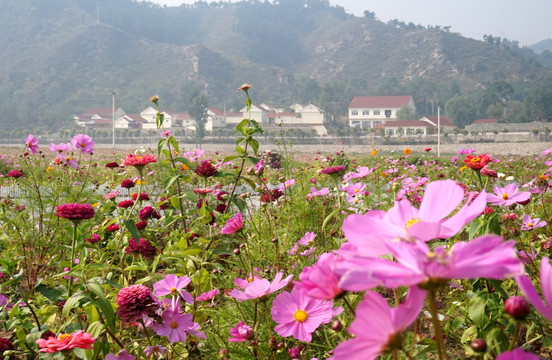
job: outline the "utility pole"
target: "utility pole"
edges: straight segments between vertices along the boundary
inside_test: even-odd
[[[113,91],[111,92],[112,98],[112,147],[114,150],[115,146],[115,95],[116,95],[115,91]]]

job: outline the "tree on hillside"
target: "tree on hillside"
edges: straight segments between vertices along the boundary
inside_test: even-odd
[[[445,111],[446,115],[450,118],[454,124],[460,128],[463,128],[467,125],[471,124],[475,119],[475,115],[472,106],[467,98],[459,95],[456,95],[448,101],[445,105]]]
[[[525,106],[529,114],[529,117],[533,120],[547,122],[552,121],[552,74],[536,81],[532,87],[529,95],[525,100]]]
[[[199,141],[200,144],[202,139],[205,137],[205,126],[207,119],[208,98],[205,92],[200,92],[197,90],[195,90],[190,93],[189,101],[188,112],[191,118],[195,120],[196,133],[196,137]]]

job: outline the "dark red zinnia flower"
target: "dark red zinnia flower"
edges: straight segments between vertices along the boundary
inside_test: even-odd
[[[120,185],[121,187],[129,189],[134,187],[135,186],[135,182],[134,181],[129,179],[126,179],[122,181]]]
[[[261,192],[260,197],[260,201],[266,203],[275,201],[283,195],[283,193],[278,189],[268,190],[266,189]]]
[[[11,350],[15,350],[15,348],[12,341],[10,339],[6,338],[0,338],[0,354],[2,354],[5,352],[3,351]]]
[[[101,237],[99,235],[95,234],[93,234],[91,238],[87,238],[83,240],[86,241],[90,243],[95,243],[100,241],[101,239]]]
[[[119,202],[118,205],[119,208],[128,208],[133,206],[134,205],[134,201],[132,200],[123,200]]]
[[[120,166],[117,162],[113,161],[115,162],[110,162],[105,165],[106,168],[116,168]]]
[[[337,166],[329,167],[328,167],[319,171],[323,174],[334,174],[344,172],[346,168],[342,165]]]
[[[10,170],[7,175],[8,177],[17,178],[24,176],[24,172],[20,170]]]
[[[158,199],[159,202],[158,207],[160,210],[164,210],[168,208],[170,204],[169,199],[169,197],[163,196]]]
[[[148,240],[141,238],[137,242],[135,238],[130,239],[127,247],[124,252],[127,254],[140,254],[145,257],[150,258],[154,256],[156,252],[156,249]]]
[[[146,193],[141,193],[139,199],[140,200],[145,201],[149,201],[150,199],[148,194]],[[133,193],[131,197],[132,197],[132,199],[136,201],[138,199],[138,195],[137,193]]]
[[[71,203],[59,205],[56,209],[55,215],[59,217],[71,220],[78,220],[89,219],[94,216],[95,212],[92,206],[88,204]]]
[[[219,172],[218,171],[214,166],[211,160],[202,160],[200,164],[194,171],[197,175],[205,177],[210,177],[215,175]]]
[[[139,219],[143,221],[151,218],[160,219],[161,217],[154,208],[150,206],[145,206],[139,213]]]
[[[127,322],[133,322],[139,319],[144,315],[154,315],[155,311],[157,310],[158,306],[153,297],[149,288],[141,284],[139,285],[132,285],[122,289],[118,292],[116,299],[117,304],[119,305],[116,311],[117,315]]]
[[[120,228],[118,224],[114,223],[110,225],[104,230],[107,232],[114,232],[118,230],[120,229],[118,228]]]
[[[148,222],[146,221],[140,221],[135,224],[137,229],[140,231],[147,227]]]

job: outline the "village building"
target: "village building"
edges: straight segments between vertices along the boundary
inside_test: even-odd
[[[355,96],[352,100],[348,107],[348,121],[350,127],[373,128],[379,124],[384,124],[393,121],[397,121],[397,112],[404,106],[410,107],[415,114],[416,108],[412,96]]]

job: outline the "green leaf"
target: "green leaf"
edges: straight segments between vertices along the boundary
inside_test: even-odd
[[[63,317],[67,317],[72,309],[80,306],[81,302],[82,301],[88,297],[85,294],[81,293],[76,293],[67,300],[64,306],[62,312]]]
[[[168,141],[168,143],[172,145],[174,149],[171,149],[174,151],[175,149],[178,153],[179,151],[179,145],[176,139],[172,136],[171,136],[167,139]]]
[[[43,284],[41,284],[37,286],[36,285],[35,289],[40,292],[43,296],[52,301],[58,301],[63,299],[63,294],[60,290],[48,287]]]
[[[477,294],[470,299],[469,304],[469,309],[468,313],[469,317],[476,325],[480,329],[484,329],[490,324],[490,320],[486,313],[486,300],[481,297]]]
[[[259,142],[257,140],[253,139],[252,138],[249,142],[250,145],[252,149],[254,154],[256,155],[258,151],[259,147]]]
[[[327,224],[331,218],[337,214],[340,210],[339,208],[335,208],[324,220],[322,226],[322,232],[324,232],[324,230]]]
[[[137,242],[140,238],[140,234],[135,224],[134,220],[128,219],[127,218],[124,222],[125,226],[131,234],[133,238],[137,240]]]
[[[229,156],[228,156],[223,159],[222,163],[225,163],[233,160],[237,158],[239,158],[239,156],[233,155]]]

